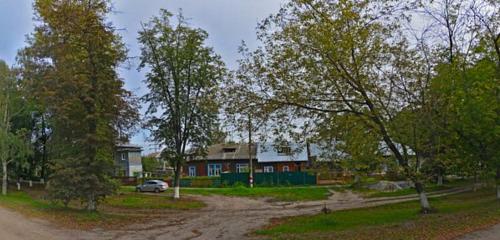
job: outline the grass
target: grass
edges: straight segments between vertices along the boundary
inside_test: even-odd
[[[437,213],[426,215],[419,214],[419,203],[415,201],[368,208],[338,211],[333,213],[294,217],[276,220],[274,224],[264,229],[256,231],[257,234],[276,239],[437,239],[450,239],[464,233],[500,222],[500,201],[495,200],[493,191],[482,191],[474,193],[467,193],[436,199],[431,199],[431,205],[437,209]]]
[[[184,198],[177,200],[171,198],[164,195],[152,195],[136,193],[126,193],[113,196],[105,200],[104,204],[111,207],[123,208],[132,209],[170,209],[185,210],[201,208],[205,206],[204,202],[197,201],[190,199]]]
[[[374,190],[370,190],[365,188],[352,188],[350,189],[361,194],[367,198],[390,197],[396,197],[409,195],[416,194],[415,188],[404,189],[391,192],[383,192]],[[463,187],[471,184],[471,182],[466,180],[455,180],[457,181],[452,181],[442,185],[433,184],[430,183],[425,185],[425,191],[428,193],[439,191],[447,190],[459,187]]]
[[[413,188],[407,188],[409,189],[404,189],[392,192],[371,191],[365,192],[364,196],[368,198],[387,197],[395,197],[416,194],[416,190]],[[434,185],[430,185],[432,186],[427,186],[425,189],[427,193],[429,193],[437,191],[448,190],[453,188],[453,186],[447,185],[440,185],[442,186]]]
[[[42,218],[64,227],[80,229],[91,229],[96,227],[109,229],[113,229],[149,219],[154,218],[154,214],[158,215],[162,209],[188,210],[200,208],[206,205],[202,202],[186,198],[179,200],[174,200],[163,195],[153,195],[133,193],[122,193],[108,197],[99,206],[99,211],[95,212],[91,212],[81,209],[80,204],[72,204],[67,208],[58,203],[56,203],[43,199],[44,192],[40,190],[34,191],[27,192],[23,191],[11,191],[5,196],[0,196],[0,205],[17,211],[25,215],[32,217]]]
[[[34,217],[44,218],[57,224],[62,224],[68,227],[77,228],[91,228],[95,226],[108,226],[125,220],[124,216],[99,212],[89,212],[84,210],[72,208],[66,208],[59,204],[40,199],[26,192],[17,192],[11,191],[7,196],[0,196],[0,205],[21,212],[22,214]]]
[[[329,188],[325,187],[259,187],[251,188],[240,186],[239,187],[221,188],[181,188],[181,193],[200,195],[214,195],[235,196],[239,197],[268,198],[279,201],[303,201],[322,200],[327,199],[330,194]]]

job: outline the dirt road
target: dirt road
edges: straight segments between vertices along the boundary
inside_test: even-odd
[[[500,240],[500,224],[499,224],[490,228],[475,232],[466,235],[456,240]]]
[[[271,202],[265,199],[257,199],[217,196],[195,196],[207,204],[206,208],[200,210],[184,212],[174,212],[167,214],[156,220],[144,223],[131,225],[125,229],[106,231],[99,229],[84,232],[68,230],[59,230],[47,223],[39,220],[28,219],[16,213],[0,208],[0,240],[37,239],[112,239],[121,240],[144,239],[158,240],[179,239],[249,239],[253,237],[246,235],[251,231],[267,224],[271,218],[319,213],[324,206],[332,210],[336,210],[365,207],[414,200],[416,196],[392,198],[364,199],[348,191],[346,192],[334,192],[328,200],[298,203]],[[459,191],[434,194],[437,196],[451,194]]]
[[[56,229],[49,223],[39,219],[28,219],[18,213],[0,207],[0,240],[29,240],[33,239],[42,240],[48,239],[53,240],[75,239],[79,240],[82,239],[91,239],[98,236],[90,232],[83,232],[77,231]]]

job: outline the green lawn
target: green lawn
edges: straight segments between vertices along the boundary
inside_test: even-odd
[[[328,214],[321,214],[310,216],[301,216],[277,220],[274,224],[264,229],[256,231],[257,234],[276,239],[409,239],[429,239],[442,238],[447,239],[478,228],[500,222],[500,201],[495,200],[493,191],[482,191],[474,193],[466,193],[438,199],[431,199],[431,204],[439,212],[428,215],[420,215],[419,210],[419,203],[416,201],[359,209],[339,211]]]
[[[230,196],[245,197],[262,198],[267,197],[279,201],[303,201],[322,200],[327,199],[330,194],[328,187],[260,187],[250,188],[239,186],[241,187],[219,188],[181,188],[181,193],[197,195],[219,195]],[[169,190],[167,193],[171,193]]]
[[[99,211],[95,212],[89,212],[85,210],[77,203],[72,204],[67,208],[58,203],[51,202],[43,199],[44,191],[32,191],[28,192],[20,191],[10,191],[7,196],[0,196],[0,205],[20,212],[25,215],[42,218],[70,228],[88,229],[96,227],[107,228],[114,228],[140,221],[146,220],[149,216],[148,211],[152,213],[158,213],[158,210],[166,209],[187,210],[201,208],[206,205],[202,202],[187,198],[179,200],[175,200],[164,195],[155,195],[132,193],[122,193],[108,197],[99,206]]]
[[[370,190],[365,188],[352,188],[350,189],[361,194],[365,197],[369,198],[388,197],[396,197],[409,195],[416,194],[415,188],[404,189],[392,192],[383,192],[374,190]],[[433,192],[447,190],[455,188],[468,186],[472,184],[471,181],[465,180],[457,180],[455,181],[448,182],[440,186],[433,184],[429,183],[425,185],[425,190],[428,194]]]
[[[185,210],[201,208],[206,205],[202,202],[190,199],[183,198],[179,200],[174,200],[171,196],[159,195],[135,193],[123,193],[118,195],[112,196],[105,200],[104,204],[108,206],[121,208],[136,209],[172,209]]]
[[[110,214],[102,212],[89,212],[84,210],[73,208],[66,208],[59,204],[40,199],[25,192],[11,191],[5,196],[0,196],[0,205],[13,209],[29,216],[38,217],[43,218],[56,223],[65,223],[68,227],[83,228],[88,228],[100,225],[112,225],[127,219],[123,216],[115,214]]]

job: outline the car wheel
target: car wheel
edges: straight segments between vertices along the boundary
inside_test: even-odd
[[[155,188],[154,192],[157,193],[159,193],[161,191],[157,188]]]

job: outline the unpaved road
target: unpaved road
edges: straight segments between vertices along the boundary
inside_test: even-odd
[[[64,230],[57,229],[47,222],[39,219],[28,219],[18,213],[0,207],[0,240],[47,240],[81,239],[92,239],[97,236],[87,233],[78,231]]]
[[[500,224],[499,224],[490,228],[475,232],[466,235],[458,239],[459,240],[500,240]]]
[[[61,230],[41,220],[29,219],[14,212],[0,208],[0,240],[71,239],[106,239],[121,240],[144,239],[158,240],[181,239],[252,239],[247,234],[253,230],[266,225],[273,218],[318,213],[325,206],[331,210],[335,210],[375,206],[384,204],[415,200],[415,196],[392,198],[364,199],[350,192],[334,192],[328,200],[320,201],[292,203],[272,202],[265,199],[257,199],[217,196],[195,196],[207,204],[207,207],[201,210],[169,213],[156,220],[144,223],[131,225],[125,229],[117,230],[109,230],[95,229],[91,231]],[[438,196],[456,193],[461,191],[454,191],[433,195]]]

